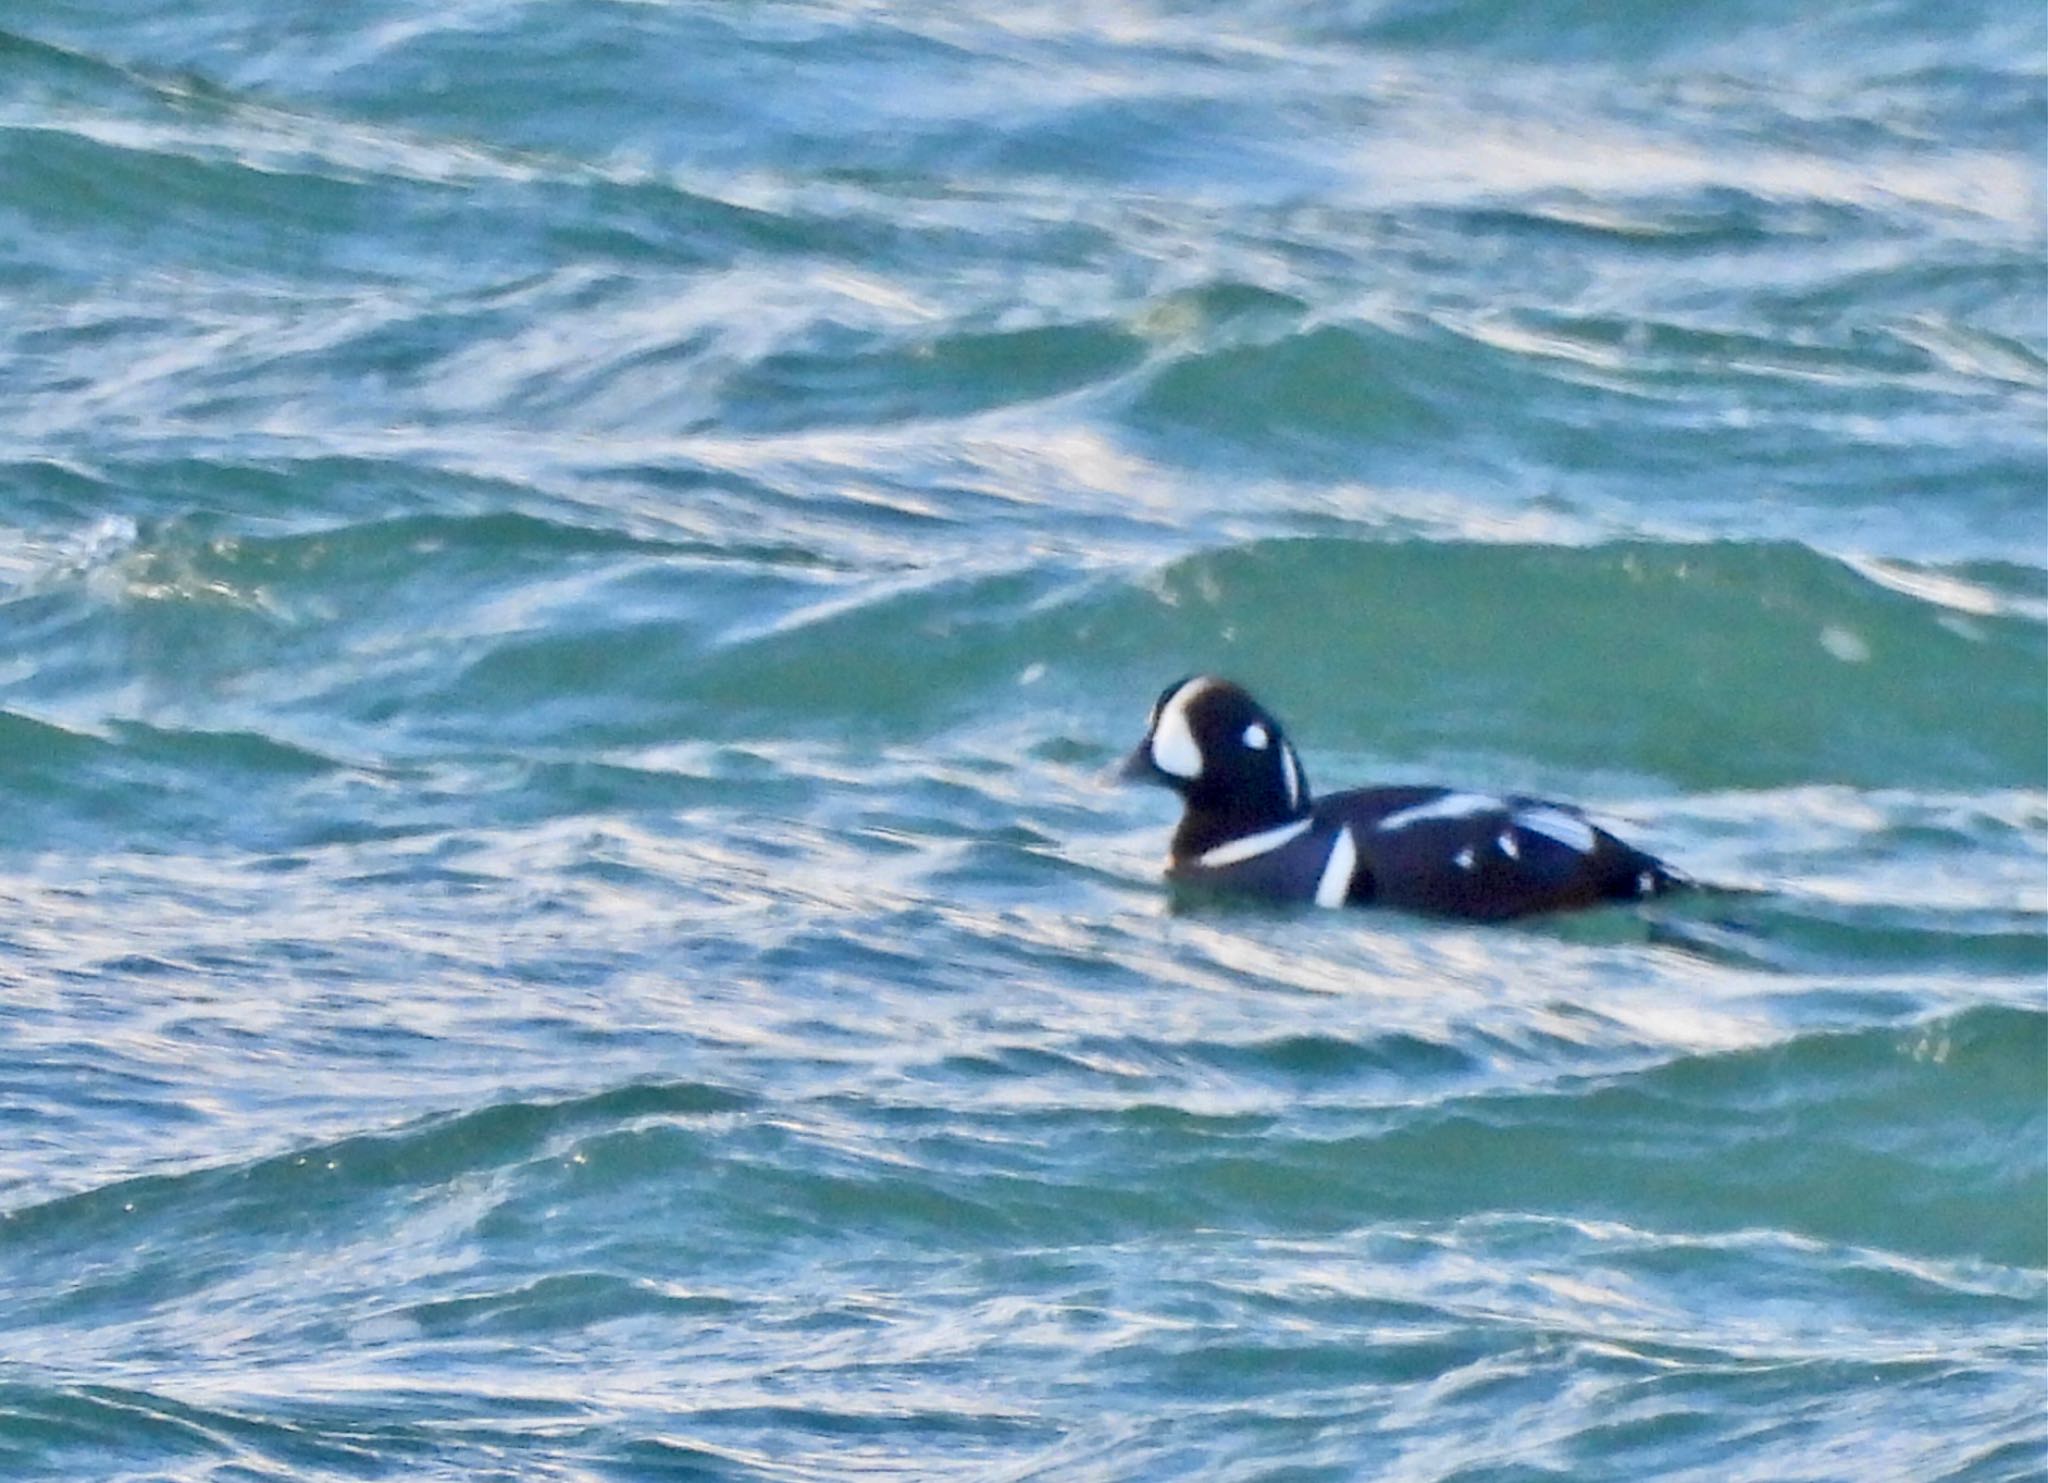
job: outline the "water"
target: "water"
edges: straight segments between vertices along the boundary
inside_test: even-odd
[[[2024,1479],[2048,1472],[2048,91],[2039,7],[1984,4],[945,6],[14,0],[0,28],[0,1473],[11,1479]],[[1316,784],[1431,780],[1567,796],[1735,897],[1490,930],[1373,914],[1171,908],[1156,881],[1169,800],[1100,785],[1163,683],[1195,668],[1244,679],[1287,720]]]

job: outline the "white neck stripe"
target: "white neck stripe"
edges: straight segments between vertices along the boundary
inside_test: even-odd
[[[1203,852],[1197,859],[1196,865],[1207,868],[1219,867],[1250,859],[1277,849],[1308,831],[1313,824],[1313,818],[1305,817],[1295,821],[1231,840]]]

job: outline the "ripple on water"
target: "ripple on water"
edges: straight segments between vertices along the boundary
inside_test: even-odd
[[[1330,12],[601,7],[89,7],[17,0],[0,46],[0,910],[0,1468],[7,1477],[1028,1478],[2021,1477],[2041,1455],[2048,727],[2042,527],[2038,7],[1890,5],[1766,19],[1742,6],[1577,14],[1475,3]],[[1237,674],[1284,715],[1317,787],[1423,781],[1575,799],[1719,890],[1495,932],[1392,916],[1169,903],[1157,877],[1172,801],[1099,785],[1165,680],[1199,669]]]

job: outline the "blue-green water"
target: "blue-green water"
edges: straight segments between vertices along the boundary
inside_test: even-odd
[[[2010,1480],[2048,1472],[2048,18],[2009,3],[940,5],[14,0],[0,18],[0,1475],[9,1479]],[[1288,721],[1318,784],[1427,780],[1564,795],[1736,897],[1488,931],[1379,914],[1170,909],[1156,880],[1170,800],[1099,785],[1168,679],[1211,667],[1244,679]]]

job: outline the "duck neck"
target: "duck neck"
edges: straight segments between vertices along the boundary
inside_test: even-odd
[[[1265,807],[1202,806],[1190,802],[1171,840],[1170,857],[1174,863],[1191,862],[1221,846],[1267,831],[1285,828],[1309,817],[1309,810],[1305,806],[1292,812]]]

